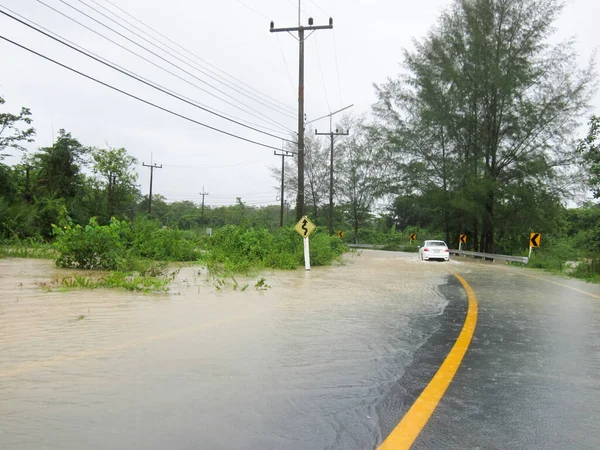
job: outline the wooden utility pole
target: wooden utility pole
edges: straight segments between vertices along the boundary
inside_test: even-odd
[[[329,232],[331,236],[334,233],[333,228],[333,182],[334,178],[333,174],[334,146],[334,136],[344,135],[348,135],[350,132],[340,132],[337,128],[334,134],[332,127],[332,116],[355,105],[352,104],[326,115],[310,121],[309,123],[329,117],[330,125],[330,133],[319,133],[315,129],[316,135],[329,135],[331,138],[330,163],[330,193],[329,212]]]
[[[149,167],[150,169],[150,180],[149,197],[148,210],[148,214],[150,217],[152,210],[152,204],[153,182],[153,173],[154,169],[161,169],[163,165],[158,165],[154,164],[146,165],[144,162],[142,165],[145,167]]]
[[[204,214],[205,196],[209,195],[209,193],[204,191],[204,187],[203,185],[202,191],[199,195],[203,196],[202,197],[201,216],[202,226],[203,228],[205,223],[204,220]]]
[[[300,23],[300,0],[299,1],[299,18],[297,27],[281,28],[275,28],[272,20],[270,24],[270,32],[298,32],[299,50],[299,76],[298,99],[298,188],[296,204],[296,211],[297,219],[300,220],[304,215],[304,51],[305,31],[311,31],[323,29],[333,29],[333,19],[329,18],[329,25],[314,26],[312,17],[308,19],[309,26],[302,26]]]
[[[345,136],[349,134],[349,132],[340,132],[337,128],[334,133],[332,130],[328,133],[320,133],[315,129],[316,135],[330,135],[330,175],[329,198],[329,234],[332,235],[334,234],[333,225],[333,196],[334,188],[333,190],[334,180],[334,136]],[[331,130],[331,123],[330,128]]]
[[[275,156],[281,156],[281,181],[280,204],[280,227],[283,227],[284,217],[284,195],[285,165],[284,158],[292,156],[295,154],[285,151],[280,152],[282,153],[277,153],[277,151],[273,151]]]

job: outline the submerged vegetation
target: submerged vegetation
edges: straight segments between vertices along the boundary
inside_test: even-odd
[[[54,259],[57,266],[71,269],[88,270],[90,274],[79,274],[55,279],[40,286],[47,290],[81,288],[91,289],[102,288],[123,288],[130,291],[147,292],[167,292],[169,284],[179,271],[168,272],[170,265],[184,262],[206,266],[215,288],[219,290],[230,284],[228,280],[232,280],[234,290],[245,291],[250,285],[239,286],[234,274],[254,275],[265,269],[293,269],[304,264],[302,239],[291,229],[280,229],[274,232],[261,228],[229,225],[217,230],[213,236],[199,237],[196,233],[162,227],[159,222],[141,217],[131,223],[114,219],[102,226],[93,217],[85,227],[66,223],[61,226],[53,226],[54,242],[48,243],[13,241],[1,246],[0,256],[23,257],[44,257]],[[324,233],[315,232],[311,237],[311,264],[315,266],[330,264],[339,259],[347,247],[338,237],[331,237]],[[260,278],[254,287],[261,290],[269,288],[264,278]]]

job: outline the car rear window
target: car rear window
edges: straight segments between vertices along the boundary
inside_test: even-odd
[[[429,240],[428,245],[433,246],[446,246],[445,242],[441,241],[430,241]]]

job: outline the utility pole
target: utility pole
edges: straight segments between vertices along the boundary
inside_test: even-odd
[[[145,163],[141,164],[145,167],[149,167],[150,169],[150,182],[149,195],[148,214],[150,217],[152,210],[152,203],[153,181],[153,173],[154,169],[162,169],[162,165],[159,165],[153,164],[152,161],[150,165],[146,165]]]
[[[316,129],[316,135],[330,135],[330,175],[329,198],[329,234],[332,235],[334,234],[333,227],[333,195],[334,173],[333,165],[334,163],[334,136],[347,136],[350,132],[340,132],[337,128],[334,133],[332,130],[328,133],[319,133]]]
[[[294,154],[286,151],[282,151],[281,153],[277,153],[277,151],[273,151],[275,156],[281,156],[281,181],[280,204],[280,227],[283,227],[284,211],[284,179],[285,167],[284,158],[292,156]]]
[[[204,227],[204,202],[205,196],[209,195],[209,193],[204,191],[204,185],[200,194],[202,197],[201,215],[202,227]]]
[[[329,17],[329,24],[317,26],[313,25],[313,18],[308,19],[309,26],[302,26],[300,20],[301,0],[299,0],[299,18],[297,27],[279,28],[275,28],[272,20],[270,24],[270,32],[298,32],[299,50],[299,76],[298,99],[298,188],[296,204],[296,211],[297,219],[300,220],[304,215],[304,51],[305,31],[313,31],[323,29],[333,29],[333,19]]]
[[[332,127],[332,116],[353,106],[354,104],[347,106],[322,117],[315,119],[310,122],[312,122],[328,117],[330,121],[330,133],[320,133],[315,129],[316,135],[329,135],[331,139],[330,160],[330,168],[329,211],[329,231],[330,235],[333,235],[333,182],[334,178],[333,174],[334,148],[334,136],[348,135],[350,131],[344,132],[340,132],[337,128],[334,134]]]

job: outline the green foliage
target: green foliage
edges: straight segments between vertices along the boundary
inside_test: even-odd
[[[18,239],[30,237],[33,230],[36,219],[36,209],[32,206],[27,204],[19,203],[10,204],[5,198],[0,197],[0,239]]]
[[[134,271],[141,273],[145,272],[147,264],[143,260],[174,261],[192,261],[197,260],[199,255],[198,240],[194,236],[179,230],[162,229],[159,223],[145,218],[137,219],[132,227],[128,222],[118,220],[113,218],[108,225],[99,225],[96,219],[92,218],[87,226],[64,224],[61,228],[55,225],[53,229],[56,239],[54,246],[60,254],[56,264],[63,267],[75,267],[84,269]]]
[[[200,242],[193,233],[170,229],[162,228],[159,222],[142,217],[138,217],[134,222],[132,226],[132,235],[131,249],[134,254],[142,258],[164,261],[194,261],[198,259],[199,255]]]
[[[48,243],[38,241],[29,237],[28,239],[23,239],[0,241],[0,257],[23,258],[46,259],[55,259],[58,255],[55,249]]]
[[[100,205],[107,220],[112,217],[121,217],[127,214],[139,195],[138,188],[136,184],[137,178],[137,174],[134,170],[134,165],[138,162],[135,158],[129,155],[123,147],[118,149],[95,149],[91,152],[93,160],[93,169],[98,178],[98,188],[102,193]]]
[[[589,129],[588,134],[585,138],[581,140],[577,149],[578,153],[582,155],[584,163],[589,175],[588,184],[593,190],[594,198],[600,198],[600,121],[600,117],[593,115],[589,122]]]
[[[553,24],[564,5],[560,0],[535,0],[473,1],[455,0],[441,16],[438,24],[425,38],[415,42],[415,51],[404,51],[404,74],[379,87],[376,111],[396,149],[397,190],[404,198],[418,195],[420,205],[433,210],[431,227],[442,227],[446,240],[459,233],[467,233],[476,250],[494,253],[497,239],[507,234],[516,234],[510,225],[520,223],[520,235],[525,234],[537,219],[543,217],[544,210],[556,204],[556,193],[566,198],[572,191],[576,158],[571,144],[573,134],[594,90],[595,76],[593,64],[582,70],[577,69],[577,53],[570,42],[553,45],[549,42]],[[423,217],[420,209],[409,204],[406,213],[416,226]]]
[[[533,249],[532,256],[529,261],[528,267],[535,268],[541,268],[562,273],[567,268],[565,264],[569,261],[577,261],[581,259],[581,251],[575,247],[573,238],[569,237],[559,237],[544,235],[543,247]],[[521,254],[528,252],[524,247]]]
[[[239,272],[246,273],[263,268],[293,269],[303,264],[303,241],[293,229],[280,229],[272,233],[260,228],[250,228],[239,226],[229,225],[218,230],[207,242],[206,253],[202,256],[211,271]],[[310,238],[310,244],[311,264],[315,266],[330,264],[348,248],[336,237],[331,237],[324,233],[314,232]]]
[[[120,272],[109,272],[99,277],[89,275],[74,275],[55,279],[48,283],[41,283],[41,287],[47,291],[51,291],[55,289],[87,289],[110,288],[121,288],[130,291],[150,293],[155,292],[167,293],[169,289],[168,286],[171,280],[169,278],[145,276]]]
[[[31,125],[32,121],[31,116],[31,111],[27,108],[22,107],[19,114],[4,113],[0,113],[0,161],[8,155],[4,151],[9,148],[24,151],[25,149],[20,142],[33,142],[35,131],[33,127],[29,127],[24,130],[19,129],[19,123],[26,125]],[[0,106],[5,105],[5,100],[0,95]]]
[[[62,198],[66,200],[74,199],[81,190],[84,179],[80,169],[87,164],[85,157],[89,152],[89,148],[85,147],[69,133],[61,129],[55,143],[50,147],[42,148],[40,153],[36,154],[32,160],[36,173],[36,184],[35,188],[38,195],[42,195],[47,197]]]
[[[86,227],[66,225],[62,227],[53,225],[54,233],[56,237],[55,247],[60,254],[56,261],[57,265],[63,267],[75,267],[83,269],[104,270],[117,270],[120,261],[124,259],[126,249],[123,238],[130,234],[130,227],[128,223],[112,219],[108,226],[99,226],[95,218],[92,218]]]

